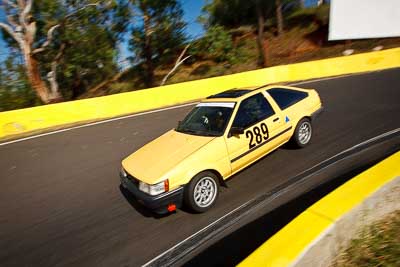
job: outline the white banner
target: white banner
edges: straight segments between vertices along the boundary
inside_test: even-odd
[[[329,34],[329,40],[342,40],[353,39],[374,38],[393,37],[400,36],[400,0],[330,0],[330,11]]]

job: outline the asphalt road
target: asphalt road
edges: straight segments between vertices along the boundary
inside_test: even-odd
[[[167,217],[156,218],[144,210],[128,195],[124,195],[120,190],[118,173],[122,159],[143,145],[176,125],[192,107],[186,107],[119,120],[28,140],[0,147],[0,266],[135,266],[143,264],[248,200],[281,184],[294,175],[351,146],[377,135],[400,127],[400,68],[385,71],[307,83],[303,87],[317,89],[325,107],[325,111],[314,126],[314,135],[311,145],[302,150],[280,149],[228,180],[228,188],[223,188],[216,206],[206,214],[192,214],[181,210]]]

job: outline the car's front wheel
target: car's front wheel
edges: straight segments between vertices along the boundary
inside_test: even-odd
[[[294,134],[292,138],[292,143],[298,147],[300,148],[304,147],[308,144],[310,143],[313,131],[311,122],[308,118],[304,118],[299,121],[299,122],[296,127]]]
[[[206,211],[213,206],[216,201],[218,194],[219,190],[218,183],[218,179],[214,173],[206,171],[199,174],[194,177],[190,182],[185,189],[184,195],[184,199],[185,203],[192,211],[200,213]]]

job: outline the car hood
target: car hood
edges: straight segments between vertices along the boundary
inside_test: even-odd
[[[186,134],[171,130],[147,144],[132,154],[122,161],[122,165],[127,172],[139,180],[140,180],[149,184],[153,184],[161,181],[163,176],[183,160],[215,138],[216,137],[199,136]]]

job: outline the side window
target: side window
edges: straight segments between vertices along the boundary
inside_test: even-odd
[[[294,104],[307,97],[309,95],[305,92],[287,89],[279,88],[268,89],[267,91],[275,101],[277,103],[281,110],[282,110]]]
[[[273,109],[262,93],[260,93],[246,99],[242,101],[240,105],[232,126],[235,127],[239,127],[246,128],[252,125],[273,115],[274,113]]]

